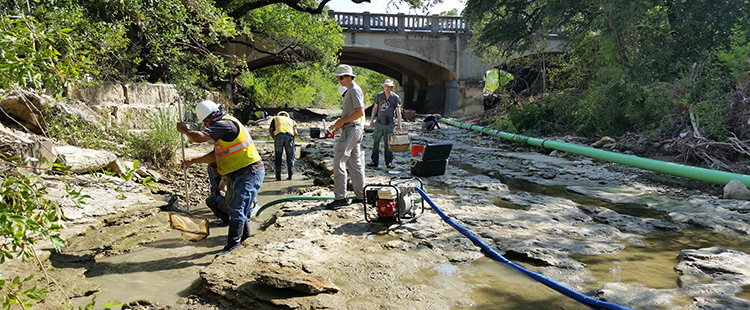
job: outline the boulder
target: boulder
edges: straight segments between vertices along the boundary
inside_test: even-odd
[[[155,84],[154,87],[158,88],[159,94],[159,98],[160,98],[159,102],[171,104],[171,103],[180,102],[182,101],[178,92],[175,86],[170,84]]]
[[[100,82],[97,86],[86,88],[86,91],[80,92],[81,98],[75,98],[81,100],[90,105],[95,104],[109,103],[112,104],[124,104],[126,101],[125,91],[123,86],[119,83],[111,82]]]
[[[59,156],[58,161],[64,165],[69,166],[72,172],[81,173],[85,173],[98,170],[108,166],[112,162],[116,160],[117,156],[113,153],[106,151],[80,148],[73,146],[58,146],[53,149]]]
[[[680,262],[674,269],[681,275],[689,274],[698,275],[705,275],[715,279],[717,281],[725,281],[731,278],[742,278],[741,283],[747,283],[750,279],[750,255],[740,251],[718,247],[709,247],[711,248],[693,249],[688,249],[680,251],[678,258]],[[734,284],[738,283],[730,280]]]
[[[608,145],[617,143],[615,142],[617,141],[613,138],[608,136],[604,136],[598,141],[592,144],[591,143],[591,147],[597,148],[601,148]]]
[[[146,105],[148,104],[161,103],[160,94],[160,89],[152,85],[146,84],[124,84],[126,104]]]
[[[338,292],[339,288],[326,279],[309,275],[303,272],[291,269],[281,268],[261,268],[253,271],[252,274],[257,281],[266,285],[278,288],[287,288],[311,294],[316,294],[324,292]]]
[[[123,177],[127,174],[128,170],[132,169],[132,164],[128,165],[127,163],[122,160],[118,158],[114,158],[116,159],[114,160],[107,165],[107,168],[111,171],[118,175],[118,176]]]
[[[55,145],[50,140],[40,140],[25,144],[23,148],[21,148],[21,157],[24,161],[27,158],[35,158],[38,160],[28,162],[28,165],[34,168],[43,169],[47,169],[51,168],[53,163],[57,161],[58,155],[55,150]]]
[[[9,93],[0,100],[0,107],[9,115],[25,127],[34,132],[40,134],[43,132],[45,122],[41,110],[42,106],[50,99],[48,98],[29,91],[17,90]]]
[[[161,174],[158,172],[152,169],[148,169],[143,167],[138,167],[135,171],[136,174],[141,177],[145,177],[150,176],[155,182],[159,182],[162,178]]]
[[[22,132],[18,132],[14,130],[7,127],[0,123],[0,139],[2,139],[2,142],[23,143],[32,143],[33,141]]]
[[[727,199],[750,200],[750,191],[744,184],[737,180],[732,180],[724,187],[724,191],[723,198]]]

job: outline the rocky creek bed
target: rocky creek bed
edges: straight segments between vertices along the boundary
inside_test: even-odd
[[[714,186],[696,187],[694,182],[620,165],[570,155],[562,157],[446,125],[433,132],[421,132],[417,121],[405,123],[414,143],[454,143],[446,175],[422,178],[429,197],[449,216],[513,262],[585,294],[634,309],[750,309],[750,218],[748,201],[722,199]],[[529,280],[506,281],[500,274],[522,279],[513,271],[478,272],[483,268],[506,268],[490,260],[469,240],[442,221],[429,207],[417,221],[399,226],[365,222],[361,204],[334,210],[325,209],[322,201],[302,200],[279,204],[264,211],[265,227],[229,254],[199,266],[200,284],[186,288],[186,298],[162,303],[202,309],[589,309]],[[170,207],[164,195],[176,195],[183,201],[181,173],[164,172],[158,190],[148,192],[132,183],[104,182],[90,175],[75,176],[76,183],[95,194],[84,211],[63,203],[65,214],[77,214],[63,233],[69,244],[60,254],[39,249],[52,277],[59,280],[68,297],[93,295],[98,285],[86,278],[88,267],[100,257],[126,252],[154,240],[168,229],[166,212]],[[301,159],[295,170],[303,171],[312,185],[290,196],[332,196],[331,169],[334,140],[309,138],[307,128],[323,124],[307,123],[301,125]],[[311,293],[267,286],[267,270],[296,275],[298,280],[310,276],[324,284],[321,292]],[[397,153],[394,171],[367,169],[367,184],[386,183],[393,176],[408,176],[410,153]],[[2,277],[35,272],[36,266],[15,261],[3,263]],[[59,308],[62,293],[51,285],[52,294],[36,308]],[[268,174],[272,174],[272,143],[258,143]],[[203,167],[193,167],[189,179],[194,188],[206,188]],[[61,183],[54,179],[45,179],[52,196],[62,197]],[[267,136],[266,125],[251,126],[254,138]],[[372,144],[371,135],[366,135],[364,146],[368,162]],[[264,186],[274,186],[268,177]],[[206,195],[199,190],[190,196]]]

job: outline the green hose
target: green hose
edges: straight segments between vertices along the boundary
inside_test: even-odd
[[[261,212],[269,207],[280,203],[292,201],[309,200],[315,200],[319,201],[324,200],[334,200],[336,197],[328,196],[294,196],[288,197],[281,198],[271,201],[256,209],[254,208],[251,213],[251,218],[257,217]],[[351,195],[347,197],[352,199],[357,197],[355,195]]]
[[[618,153],[591,148],[573,144],[543,139],[533,138],[520,135],[503,132],[496,130],[479,126],[462,123],[442,118],[441,121],[454,126],[464,129],[469,129],[516,142],[523,142],[531,145],[568,152],[609,161],[639,168],[697,180],[704,181],[716,184],[725,185],[733,180],[738,180],[746,186],[750,188],[750,176],[746,175],[689,166],[643,158],[637,156]]]

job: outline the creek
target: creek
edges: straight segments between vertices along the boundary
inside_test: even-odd
[[[153,241],[124,254],[98,258],[87,272],[87,277],[99,284],[98,301],[118,300],[124,302],[145,299],[178,309],[194,308],[177,302],[182,298],[195,293],[204,283],[198,274],[212,263],[214,255],[220,251],[225,242],[226,228],[212,228],[208,238],[198,242],[183,241],[178,231],[167,231]],[[425,253],[423,248],[415,256],[427,260],[396,279],[377,279],[386,283],[393,281],[405,286],[433,290],[453,303],[438,308],[448,309],[590,309],[532,280],[510,267],[487,258],[446,260],[444,255]],[[552,185],[534,182],[517,176],[528,171],[513,159],[494,160],[491,156],[482,155],[486,162],[469,164],[474,148],[457,148],[449,164],[450,174],[425,182],[428,195],[437,197],[446,202],[454,201],[453,213],[472,214],[472,210],[460,208],[462,203],[485,205],[475,199],[486,200],[499,211],[522,212],[531,209],[529,204],[517,204],[516,200],[475,190],[466,198],[468,187],[455,186],[475,176],[488,177],[492,182],[505,184],[511,196],[540,197],[539,201],[550,201],[550,197],[572,202],[586,209],[608,209],[623,215],[672,222],[668,214],[669,205],[653,206],[663,200],[673,204],[683,204],[685,198],[668,197],[664,195],[624,193],[633,197],[637,202],[611,202],[570,191],[567,186],[581,185],[575,181]],[[639,284],[651,289],[673,289],[678,287],[678,273],[674,270],[681,250],[716,246],[750,253],[750,238],[736,232],[703,230],[696,227],[674,231],[659,230],[639,235],[643,246],[635,246],[619,240],[622,249],[611,254],[584,255],[570,253],[569,257],[585,265],[586,276],[575,279],[576,289],[589,295],[606,283]],[[373,248],[397,251],[394,244],[404,238],[392,227],[379,232],[365,223],[359,207],[349,209],[347,213],[324,211],[321,202],[296,202],[272,206],[251,222],[251,231],[256,232],[280,209],[289,218],[319,215],[312,223],[329,222],[327,232],[339,240],[346,239],[356,255],[367,255]],[[318,190],[311,179],[298,173],[295,180],[277,182],[268,173],[257,200],[260,206],[279,198],[299,195],[299,191]],[[346,309],[362,309],[391,303],[386,297],[375,294],[345,294],[341,292],[319,298],[324,305],[336,308],[335,298],[345,298]],[[303,240],[321,244],[323,249],[338,242],[320,238],[312,225],[308,233],[304,226],[289,226],[297,230],[287,235],[273,235],[277,242],[293,241],[284,248],[292,254]],[[367,170],[368,181],[408,175],[409,158],[399,155],[395,161],[396,165],[407,169],[388,171]],[[636,309],[691,309],[691,299],[678,297],[656,307],[632,307]],[[236,254],[251,257],[247,251],[260,252],[265,251],[258,243],[269,244],[269,248],[277,247],[265,238],[249,240],[255,244]],[[543,267],[521,257],[505,257],[532,271]],[[606,174],[595,181],[602,190],[616,193],[621,190],[616,185],[609,189]],[[214,219],[203,203],[194,209],[194,215]],[[374,288],[347,284],[339,287],[343,292]],[[445,128],[442,133],[458,141],[463,137],[453,134],[457,129]],[[736,297],[748,299],[750,292],[746,285]],[[300,160],[309,160],[325,166],[325,156]],[[393,305],[402,305],[411,298],[404,294]],[[439,247],[439,241],[410,241]],[[326,259],[298,255],[300,260]],[[228,267],[235,263],[230,256],[223,264]],[[314,153],[331,153],[331,149],[313,150]],[[495,152],[503,149],[487,148],[481,152]],[[230,282],[244,280],[228,278],[219,280]],[[343,266],[358,266],[345,260]],[[494,220],[491,225],[505,224],[512,225]],[[81,298],[80,304],[88,303],[88,298]],[[321,195],[329,195],[330,191],[323,190]],[[209,285],[217,286],[216,278]],[[366,143],[373,143],[368,135]],[[482,238],[481,232],[472,231]],[[435,140],[445,140],[442,135]],[[314,143],[324,143],[322,138]],[[337,286],[342,282],[333,280]],[[371,259],[363,256],[362,261]]]
[[[124,303],[139,300],[146,300],[164,305],[169,305],[174,309],[186,309],[191,307],[176,302],[181,298],[187,297],[199,290],[201,283],[199,273],[201,269],[212,262],[216,254],[220,253],[226,243],[227,227],[211,227],[209,237],[199,241],[186,241],[178,230],[167,230],[154,241],[135,248],[127,253],[97,258],[95,263],[89,268],[85,276],[100,285],[100,292],[96,293],[97,304],[116,300]],[[296,180],[278,182],[267,175],[258,198],[258,203],[262,205],[270,201],[288,196],[302,188],[312,186],[310,180]],[[211,220],[216,219],[202,200],[191,209],[191,215]],[[251,232],[259,232],[262,224],[272,216],[272,210],[268,210],[250,221]],[[76,307],[86,305],[91,298],[79,298],[72,304]]]
[[[170,230],[159,236],[155,241],[134,249],[128,253],[97,259],[93,267],[88,270],[87,277],[100,285],[101,290],[97,295],[97,301],[118,301],[125,302],[144,299],[177,309],[189,308],[176,302],[195,292],[201,285],[200,270],[212,262],[214,255],[221,250],[225,242],[226,228],[211,228],[211,235],[206,239],[196,242],[184,241],[178,231]],[[424,284],[434,288],[469,287],[470,301],[454,305],[453,309],[497,309],[497,304],[506,309],[588,309],[588,307],[569,299],[534,281],[505,265],[486,258],[481,258],[470,263],[443,263],[427,269],[419,270],[403,281],[408,284]],[[720,233],[695,230],[684,230],[676,233],[656,232],[645,236],[646,247],[630,247],[611,255],[570,255],[575,259],[585,263],[593,278],[599,280],[585,285],[585,290],[593,290],[603,282],[637,282],[651,288],[676,288],[678,275],[672,269],[677,262],[677,256],[682,249],[717,246],[750,252],[750,238],[732,233]],[[518,179],[504,178],[511,192],[523,191],[571,199],[583,205],[604,207],[633,215],[655,216],[639,209],[638,205],[610,203],[569,193],[560,186],[545,186]],[[307,179],[278,182],[267,176],[258,198],[259,205],[288,196],[302,188],[312,187],[311,180]],[[251,222],[251,230],[255,232],[275,212],[272,206]],[[384,243],[393,238],[367,234],[362,236],[362,241]],[[202,203],[194,209],[194,215],[212,219],[210,212]],[[525,208],[500,199],[494,199],[499,208],[520,209]],[[451,188],[429,188],[430,193],[451,194]],[[690,299],[673,301],[671,307],[688,307]],[[86,300],[82,298],[76,306],[85,304]],[[534,266],[520,263],[525,267],[533,270]]]

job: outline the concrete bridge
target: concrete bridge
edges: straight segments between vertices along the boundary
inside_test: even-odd
[[[341,50],[341,63],[362,67],[384,74],[398,81],[400,88],[396,91],[402,98],[405,108],[415,109],[420,112],[438,112],[446,114],[475,114],[483,112],[483,100],[484,74],[490,67],[481,62],[468,46],[468,40],[472,36],[463,18],[454,16],[423,15],[351,13],[329,11],[329,17],[338,21],[344,31],[345,43]]]
[[[484,112],[483,101],[484,77],[490,66],[479,59],[468,45],[471,33],[462,17],[454,16],[389,14],[353,13],[329,11],[329,18],[335,19],[343,29],[345,42],[341,49],[340,63],[366,68],[381,73],[398,81],[399,87],[396,91],[401,97],[405,108],[414,109],[421,113],[431,113],[436,112],[454,116],[478,114]],[[236,55],[248,55],[248,66],[250,70],[280,63],[282,60],[255,53],[236,45],[228,45],[224,52]],[[561,50],[562,45],[554,37],[552,41],[546,42],[548,51]]]

